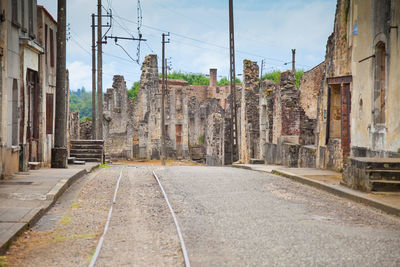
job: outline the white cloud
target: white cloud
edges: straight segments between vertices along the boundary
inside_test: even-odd
[[[292,0],[288,1],[256,0],[236,0],[235,5],[236,69],[238,74],[242,72],[242,60],[246,58],[260,62],[263,57],[267,58],[266,68],[287,68],[282,64],[291,60],[291,49],[296,48],[298,66],[305,68],[317,65],[324,59],[326,42],[333,29],[336,0]],[[152,51],[161,56],[161,32],[153,28],[171,31],[171,43],[166,46],[167,57],[172,57],[172,65],[175,70],[208,73],[209,68],[217,67],[220,75],[229,76],[229,50],[216,47],[208,43],[228,48],[228,1],[202,0],[195,1],[189,0],[176,1],[168,0],[142,0],[143,18],[142,36],[147,39],[147,44],[142,43],[141,60]],[[68,66],[72,67],[70,77],[74,89],[82,87],[91,88],[91,14],[96,11],[98,1],[88,0],[68,0],[68,21],[71,25],[71,33],[72,39],[68,44],[67,56]],[[112,85],[112,75],[117,74],[124,75],[128,85],[140,79],[140,66],[132,62],[120,47],[114,45],[114,41],[109,40],[108,44],[104,46],[104,89]],[[129,36],[126,30],[136,35],[136,1],[116,0],[113,3],[114,27],[108,34],[123,36]],[[127,41],[118,41],[135,59],[137,42]],[[56,18],[56,0],[38,0],[38,4],[44,4]],[[103,1],[103,5],[107,8],[109,1]],[[110,55],[125,58],[121,60]],[[190,40],[190,37],[201,41]],[[131,21],[123,20],[120,16]]]

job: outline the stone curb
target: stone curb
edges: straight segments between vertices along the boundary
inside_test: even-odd
[[[24,225],[15,230],[15,231],[0,247],[0,255],[4,255],[13,242],[24,232],[33,226],[55,203],[62,194],[76,181],[87,174],[91,172],[95,169],[99,167],[99,164],[95,165],[88,171],[84,169],[80,171],[71,177],[60,180],[49,192],[46,196],[46,202],[42,207],[35,209],[35,212],[30,213],[30,217]]]
[[[391,215],[400,216],[400,208],[391,205],[374,199],[367,196],[361,195],[361,193],[356,192],[349,189],[348,190],[314,180],[300,175],[296,175],[289,172],[284,171],[280,170],[272,170],[272,174],[273,174],[288,178],[294,181],[325,191],[340,197],[346,198],[353,201],[364,204],[368,205],[381,210]]]
[[[289,172],[281,170],[272,170],[271,173],[277,175],[281,176],[306,185],[322,190],[340,197],[344,198],[360,203],[365,204],[378,209],[392,215],[400,216],[400,208],[377,200],[366,196],[359,192],[355,191],[351,189],[340,188],[333,185],[326,184],[300,175],[293,174]],[[268,171],[256,170],[248,166],[244,166],[232,165],[232,167],[240,168],[250,170],[269,173]]]

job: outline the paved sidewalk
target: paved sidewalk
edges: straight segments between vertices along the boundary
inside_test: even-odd
[[[341,174],[333,171],[308,168],[290,168],[278,165],[264,165],[260,164],[255,165],[249,164],[234,164],[233,167],[243,168],[263,172],[271,173],[285,177],[301,183],[309,185],[329,192],[339,196],[347,198],[351,200],[369,205],[394,215],[400,216],[400,192],[377,192],[367,193],[351,189],[345,186],[341,185]]]
[[[58,169],[44,168],[37,170],[32,170],[26,173],[19,173],[5,180],[0,180],[0,253],[3,254],[17,236],[35,223],[55,202],[58,198],[73,182],[91,171],[99,165],[96,163],[86,163],[86,165],[70,165],[68,169]]]

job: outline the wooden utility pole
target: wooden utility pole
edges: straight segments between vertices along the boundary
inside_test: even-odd
[[[95,24],[95,14],[92,14],[92,139],[95,140],[97,139],[97,127],[96,123],[97,119],[96,102],[96,45]]]
[[[102,82],[102,73],[103,75],[102,66],[102,5],[101,0],[98,0],[98,12],[97,17],[98,15],[97,32],[98,36],[97,37],[97,118],[96,122],[97,126],[97,133],[96,138],[100,140],[104,139],[103,138],[103,128],[102,130],[103,122],[103,115]]]
[[[68,156],[67,143],[67,112],[66,108],[68,99],[67,100],[66,75],[66,0],[58,0],[57,22],[57,41],[56,84],[56,106],[55,127],[55,134],[54,147],[52,150],[51,168],[68,168],[67,160]]]
[[[161,107],[161,159],[162,165],[165,165],[166,156],[165,139],[165,91],[166,87],[165,80],[165,65],[166,67],[165,60],[165,44],[170,42],[165,40],[165,37],[169,36],[169,34],[164,34],[163,32],[162,37],[162,78]]]
[[[236,85],[235,62],[235,51],[234,32],[234,28],[233,5],[233,0],[229,0],[229,10],[230,32],[229,36],[230,40],[230,80],[231,98],[231,102],[230,104],[232,120],[231,135],[230,146],[231,144],[231,159],[232,163],[236,161],[238,157],[238,141],[237,118],[236,95]]]
[[[292,49],[292,72],[295,73],[295,59],[296,49]]]

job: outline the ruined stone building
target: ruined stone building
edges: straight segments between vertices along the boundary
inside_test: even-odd
[[[56,37],[56,22],[43,6],[36,6],[36,0],[28,1],[7,0],[1,1],[0,38],[0,82],[0,171],[1,176],[7,176],[19,171],[24,171],[28,169],[29,162],[34,162],[38,165],[46,165],[50,163],[51,148],[53,144],[55,95]]]
[[[280,164],[292,167],[315,167],[315,163],[316,159],[315,154],[316,148],[315,143],[316,139],[315,132],[317,124],[317,102],[319,89],[322,82],[325,63],[321,64],[303,74],[299,87],[296,86],[296,79],[292,71],[287,71],[282,73],[279,80],[276,84],[271,81],[264,81],[261,88],[260,97],[260,147],[267,163],[274,164]]]
[[[224,163],[224,137],[225,109],[228,104],[226,99],[230,92],[230,86],[217,86],[217,70],[210,69],[210,86],[194,85],[189,85],[186,81],[167,79],[167,92],[165,100],[165,125],[167,153],[167,158],[180,159],[193,159],[206,161],[212,165],[220,165]],[[106,152],[111,158],[120,158],[159,159],[161,146],[160,142],[161,130],[161,94],[162,82],[158,74],[157,55],[148,55],[143,63],[141,80],[137,98],[133,103],[127,96],[127,90],[125,82],[122,76],[114,76],[113,88],[106,91],[104,103],[104,122],[103,122]]]
[[[262,84],[260,95],[260,149],[267,163],[280,164],[292,167],[313,167],[343,171],[343,183],[351,187],[368,191],[373,190],[387,190],[400,189],[398,185],[400,164],[400,121],[399,117],[400,83],[398,78],[400,74],[400,33],[399,29],[400,19],[400,0],[370,0],[366,1],[356,0],[338,0],[335,20],[334,31],[328,40],[325,61],[303,75],[298,89],[293,73],[289,71],[282,74],[277,84],[267,81]]]
[[[326,77],[320,93],[319,112],[317,166],[322,168],[345,169],[344,182],[350,186],[360,188],[367,191],[380,183],[377,178],[382,177],[382,173],[365,172],[365,168],[377,160],[388,168],[381,167],[391,178],[396,177],[390,169],[395,164],[389,158],[400,158],[400,121],[399,117],[400,85],[399,77],[400,73],[400,0],[372,0],[362,1],[358,0],[344,1],[338,0],[334,31],[328,40],[326,57],[327,65],[325,72]]]
[[[210,69],[210,85],[189,85],[186,81],[167,79],[167,92],[165,100],[165,125],[167,153],[167,158],[178,159],[190,159],[203,161],[210,165],[222,165],[231,163],[230,137],[231,133],[230,86],[217,86],[217,69]],[[114,158],[160,159],[161,115],[160,104],[162,83],[158,73],[157,55],[148,55],[143,63],[141,80],[137,98],[134,102],[127,98],[127,88],[122,76],[115,76],[113,88],[108,90],[105,95],[103,124],[107,156]],[[249,156],[260,155],[258,141],[259,137],[258,94],[258,67],[255,62],[245,61],[246,81],[251,79],[252,83],[248,82],[247,88],[253,92],[251,96],[252,106],[248,104],[248,111],[245,117],[247,124],[252,130],[252,134],[244,137],[251,141],[247,151]],[[239,104],[241,98],[241,85],[237,85],[237,99]],[[238,103],[238,115],[242,111]]]

